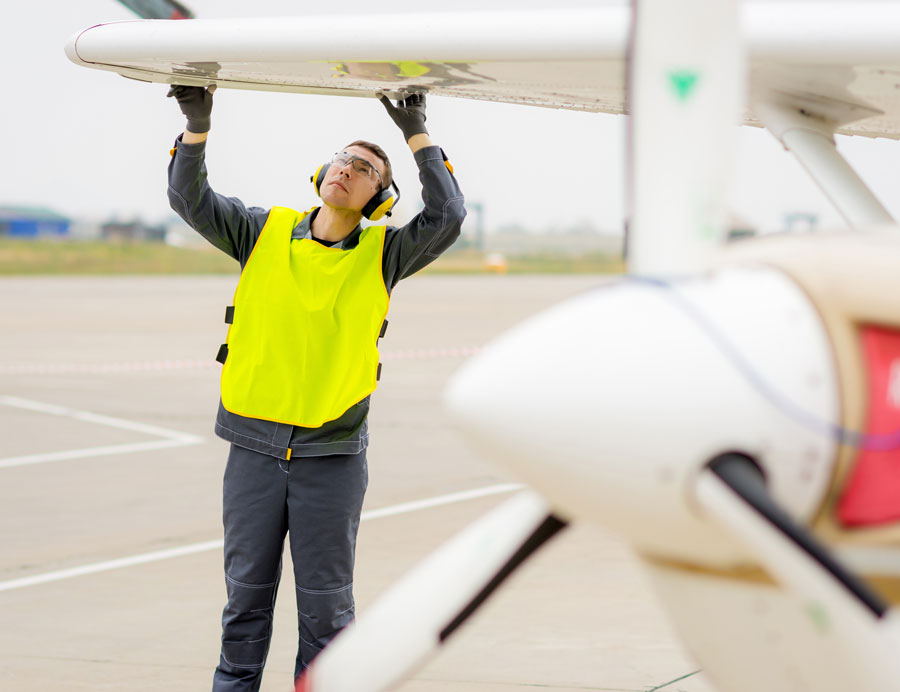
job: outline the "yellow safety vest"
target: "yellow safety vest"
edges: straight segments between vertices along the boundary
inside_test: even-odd
[[[373,226],[362,230],[357,247],[349,250],[328,248],[310,239],[291,240],[292,230],[308,213],[276,206],[272,211],[241,274],[234,297],[233,319],[227,335],[227,354],[221,376],[221,395],[224,408],[239,415],[313,428],[337,418],[376,389],[378,362],[377,340],[390,304],[382,273],[382,256],[386,226]]]

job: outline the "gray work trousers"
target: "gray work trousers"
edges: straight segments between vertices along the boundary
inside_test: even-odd
[[[355,617],[352,584],[356,538],[368,477],[365,451],[352,455],[335,455],[282,460],[232,444],[224,476],[223,508],[225,578],[228,600],[223,612],[222,653],[213,680],[213,692],[258,691],[272,633],[274,605],[280,578],[284,538],[288,534],[293,566],[298,617],[299,639],[295,670],[295,679],[330,640]]]

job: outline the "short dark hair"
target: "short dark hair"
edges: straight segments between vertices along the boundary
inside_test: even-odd
[[[357,140],[346,145],[345,149],[352,146],[356,146],[364,148],[370,151],[384,162],[384,170],[382,190],[389,188],[393,180],[392,175],[392,169],[390,161],[387,155],[381,147],[376,144],[363,140]]]

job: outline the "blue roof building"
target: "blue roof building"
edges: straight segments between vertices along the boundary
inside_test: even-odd
[[[71,225],[71,220],[47,208],[39,207],[28,207],[0,206],[0,237],[7,237],[30,238],[41,236],[63,236],[68,235]]]

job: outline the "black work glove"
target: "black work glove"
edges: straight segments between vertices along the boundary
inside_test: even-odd
[[[168,92],[166,97],[175,97],[183,113],[187,119],[187,128],[191,133],[202,134],[208,132],[211,126],[212,95],[217,85],[211,85],[208,89],[196,86],[172,85]]]
[[[382,95],[379,98],[391,118],[401,130],[406,141],[416,134],[429,134],[424,124],[426,119],[425,108],[425,92],[416,92],[403,99],[398,101],[398,106],[394,106],[386,96]]]

